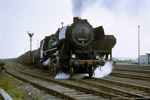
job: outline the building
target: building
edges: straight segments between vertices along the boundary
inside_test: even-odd
[[[146,53],[146,55],[140,55],[140,64],[147,64],[145,65],[150,64],[150,53]]]

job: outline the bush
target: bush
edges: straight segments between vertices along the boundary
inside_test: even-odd
[[[22,92],[21,91],[19,88],[15,89],[15,85],[17,84],[16,80],[12,79],[11,77],[7,77],[3,75],[0,75],[0,87],[6,91],[11,97],[13,100],[24,100],[25,94]],[[1,100],[2,96],[0,96],[0,100]],[[0,74],[2,74],[1,72]]]

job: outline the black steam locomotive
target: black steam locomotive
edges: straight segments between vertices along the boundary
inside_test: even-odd
[[[40,48],[36,50],[32,51],[32,62],[34,65],[38,65],[49,69],[50,72],[58,73],[59,72],[69,73],[71,77],[72,75],[76,73],[88,73],[90,77],[92,76],[95,69],[99,66],[104,66],[106,60],[111,60],[112,58],[112,49],[116,43],[116,38],[112,35],[105,35],[104,32],[103,27],[101,26],[94,28],[90,25],[86,19],[79,19],[78,17],[74,17],[74,20],[72,24],[63,27],[58,29],[55,34],[49,35],[51,36],[46,36],[40,43]]]

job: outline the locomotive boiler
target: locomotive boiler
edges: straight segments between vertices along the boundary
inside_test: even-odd
[[[112,35],[105,35],[103,27],[101,26],[94,28],[89,23],[86,19],[81,19],[77,17],[74,17],[73,22],[71,25],[67,25],[63,27],[58,29],[55,34],[49,35],[51,36],[46,36],[40,43],[40,48],[36,50],[33,51],[33,64],[41,66],[45,68],[48,68],[50,72],[59,73],[61,72],[68,73],[72,76],[77,73],[88,73],[90,77],[93,75],[95,69],[100,66],[104,66],[106,60],[111,60],[112,58],[112,49],[116,43],[116,38]]]

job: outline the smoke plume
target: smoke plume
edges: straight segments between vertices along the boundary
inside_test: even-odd
[[[72,6],[72,12],[74,17],[81,17],[83,12],[87,9],[85,8],[91,7],[91,5],[92,5],[98,0],[71,0]]]

